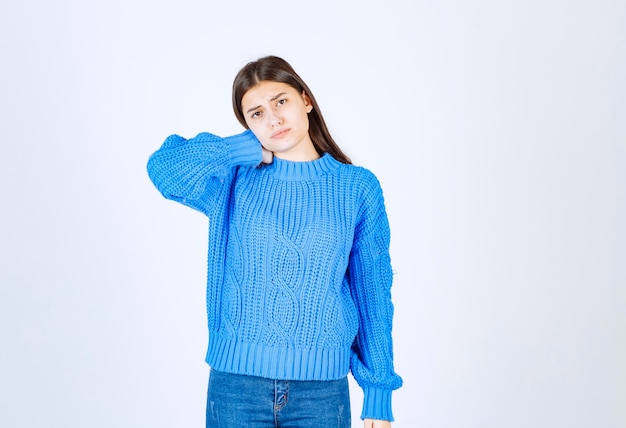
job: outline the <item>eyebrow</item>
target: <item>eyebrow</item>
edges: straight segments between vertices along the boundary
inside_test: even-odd
[[[286,95],[288,93],[284,92],[282,92],[272,97],[269,101],[274,101],[282,96]],[[258,109],[261,108],[261,105],[258,105],[247,110],[246,113],[246,114]]]

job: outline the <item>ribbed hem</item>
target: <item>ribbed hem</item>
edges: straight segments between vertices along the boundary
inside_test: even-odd
[[[306,349],[275,347],[270,347],[257,344],[242,343],[232,340],[224,339],[211,335],[209,339],[209,345],[206,357],[206,361],[213,369],[226,372],[284,380],[335,380],[345,377],[349,370],[349,364],[350,348],[328,349]]]
[[[381,420],[394,421],[392,413],[391,399],[392,397],[392,390],[380,389],[378,388],[367,387],[363,388],[364,396],[363,407],[361,417],[361,419],[376,419]]]
[[[233,165],[248,166],[255,166],[261,163],[262,159],[262,155],[261,144],[254,134],[249,129],[244,132],[233,136],[224,137],[224,141],[228,147],[231,156],[230,160]]]

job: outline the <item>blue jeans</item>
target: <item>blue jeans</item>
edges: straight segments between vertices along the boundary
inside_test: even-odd
[[[351,422],[348,382],[346,378],[329,381],[284,381],[227,373],[211,370],[209,381],[206,415],[206,428],[279,428],[295,427],[304,428],[350,428]]]

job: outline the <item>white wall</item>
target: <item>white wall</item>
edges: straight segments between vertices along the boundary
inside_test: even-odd
[[[231,2],[111,0],[107,2],[33,0],[0,5],[0,178],[2,185],[0,284],[0,424],[4,427],[203,427],[207,369],[203,361],[206,340],[204,302],[207,221],[199,214],[161,198],[145,174],[146,159],[170,132],[190,137],[205,129],[224,135],[241,131],[230,109],[230,85],[237,70],[248,61],[271,52],[289,60],[314,90],[334,135],[356,162],[376,172],[384,187],[393,234],[396,366],[406,385],[394,395],[396,427],[616,428],[626,426],[626,3],[615,1],[401,1]],[[354,388],[354,427],[359,426],[359,391]]]

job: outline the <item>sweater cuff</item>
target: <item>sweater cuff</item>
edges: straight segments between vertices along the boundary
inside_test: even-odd
[[[249,129],[244,132],[233,136],[223,137],[230,154],[231,154],[231,161],[234,165],[249,166],[255,166],[260,164],[262,160],[262,156],[261,143]]]
[[[363,388],[364,398],[361,419],[373,419],[390,421],[394,421],[391,404],[392,390],[369,387]]]

